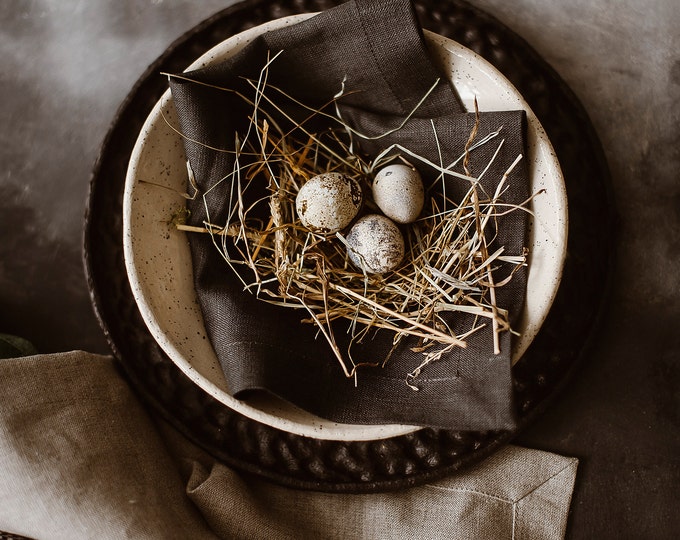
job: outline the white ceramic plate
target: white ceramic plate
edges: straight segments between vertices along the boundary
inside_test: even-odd
[[[132,153],[127,174],[124,197],[124,251],[126,267],[133,294],[149,330],[168,356],[196,384],[219,401],[252,419],[299,435],[334,440],[372,440],[400,435],[416,430],[416,426],[394,425],[348,425],[326,421],[278,400],[262,398],[246,402],[235,399],[227,393],[226,381],[218,360],[207,336],[193,283],[192,265],[187,236],[168,223],[170,216],[186,202],[179,194],[186,191],[187,174],[181,138],[167,124],[176,125],[176,116],[168,90],[147,118]],[[551,306],[559,284],[566,248],[567,220],[567,199],[560,168],[550,143],[536,117],[514,87],[491,65],[473,52],[446,38],[427,32],[426,39],[435,60],[448,75],[468,110],[473,110],[474,96],[483,111],[525,109],[528,117],[528,149],[531,177],[531,191],[546,190],[534,200],[530,232],[530,253],[526,307],[518,329],[521,334],[513,351],[513,361],[520,358],[540,328]],[[301,21],[313,15],[305,14],[277,19],[234,36],[210,50],[188,68],[195,69],[230,57],[261,33]]]

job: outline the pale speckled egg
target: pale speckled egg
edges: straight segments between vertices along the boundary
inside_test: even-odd
[[[372,190],[374,201],[383,213],[397,223],[405,224],[415,221],[421,213],[424,203],[424,189],[422,179],[416,169],[402,164],[393,164],[383,168],[376,174],[372,186]]]
[[[296,211],[303,225],[311,231],[324,234],[329,234],[343,229],[349,225],[356,216],[362,204],[363,194],[358,181],[348,176],[335,172],[330,172],[317,175],[308,180],[301,188],[296,197]]]
[[[395,269],[403,259],[405,251],[404,239],[397,225],[388,218],[377,214],[370,214],[359,219],[352,227],[347,237],[348,254],[354,265],[361,269],[365,269],[367,273],[385,273]]]

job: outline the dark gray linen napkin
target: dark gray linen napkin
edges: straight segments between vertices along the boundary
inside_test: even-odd
[[[321,417],[345,423],[403,423],[459,430],[511,429],[514,425],[511,366],[511,333],[501,333],[501,354],[493,354],[491,324],[468,339],[468,345],[429,365],[418,378],[418,392],[406,385],[404,376],[420,364],[423,355],[411,351],[412,341],[401,346],[384,367],[359,370],[358,383],[345,377],[330,349],[313,325],[301,323],[301,311],[268,305],[244,290],[207,235],[189,235],[197,293],[208,332],[233,394],[240,398],[255,390],[267,390]],[[352,0],[301,23],[261,35],[231,60],[169,79],[187,154],[201,195],[209,189],[210,221],[223,224],[230,185],[224,182],[214,187],[232,168],[233,155],[207,148],[234,149],[234,132],[243,131],[249,110],[235,95],[184,79],[255,93],[242,77],[256,79],[269,54],[283,51],[269,67],[268,81],[307,105],[320,106],[336,95],[343,80],[349,93],[339,101],[343,118],[363,133],[378,134],[400,124],[441,76],[432,64],[412,6],[408,0]],[[450,163],[463,152],[476,118],[464,110],[452,88],[441,82],[403,128],[380,140],[360,141],[362,152],[372,157],[395,142],[415,150],[424,157],[439,163],[437,139],[444,163]],[[523,111],[480,113],[478,139],[501,127],[505,142],[482,184],[492,194],[498,180],[519,154],[525,155],[525,115]],[[494,246],[504,245],[508,254],[520,254],[526,243],[526,212],[514,212],[499,218]],[[523,308],[526,280],[521,269],[507,286],[498,289],[497,305],[509,310],[512,325]],[[504,201],[519,204],[528,198],[528,173],[525,159],[511,173]],[[355,352],[357,357],[381,360],[391,345],[391,335],[378,335]],[[496,144],[482,146],[470,154],[469,168],[474,177],[485,168],[496,149]],[[187,203],[192,224],[201,226],[206,217],[202,195]],[[446,193],[461,197],[469,187],[464,181],[449,181]],[[457,316],[455,328],[470,328],[471,316]],[[433,174],[422,169],[427,186]]]

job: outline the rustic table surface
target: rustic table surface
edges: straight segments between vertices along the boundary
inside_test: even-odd
[[[567,538],[675,538],[680,528],[680,312],[680,131],[680,11],[675,0],[565,0],[559,3],[546,0],[476,0],[474,4],[494,16],[526,40],[560,75],[588,111],[609,163],[619,222],[615,238],[616,268],[606,315],[587,360],[548,410],[515,441],[520,444],[580,458],[580,463],[567,532]],[[101,143],[117,109],[138,77],[178,36],[212,14],[234,3],[229,0],[97,0],[85,3],[79,0],[6,0],[0,3],[0,116],[2,123],[0,190],[0,332],[27,337],[42,353],[79,349],[105,353],[110,351],[92,309],[82,262],[82,229],[90,174]]]

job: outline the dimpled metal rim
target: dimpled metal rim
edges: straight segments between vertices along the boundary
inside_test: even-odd
[[[84,231],[84,260],[94,310],[113,353],[132,386],[144,402],[195,443],[226,464],[290,487],[332,492],[363,493],[398,489],[434,480],[480,460],[510,440],[544,411],[547,405],[558,395],[588,350],[604,310],[612,270],[615,216],[608,170],[599,141],[582,106],[560,78],[526,42],[489,15],[460,0],[418,0],[414,2],[422,27],[460,42],[489,61],[515,85],[542,123],[557,153],[564,175],[569,201],[569,234],[568,253],[560,289],[547,319],[530,348],[513,369],[518,429],[511,432],[464,432],[426,428],[407,435],[382,440],[347,442],[306,438],[263,425],[229,409],[196,386],[166,356],[148,332],[132,296],[124,266],[122,242],[122,199],[126,168],[134,142],[147,116],[168,85],[161,72],[180,71],[211,47],[244,29],[287,15],[326,10],[341,2],[333,0],[248,0],[221,11],[180,37],[141,77],[122,104],[103,143],[91,177]]]

